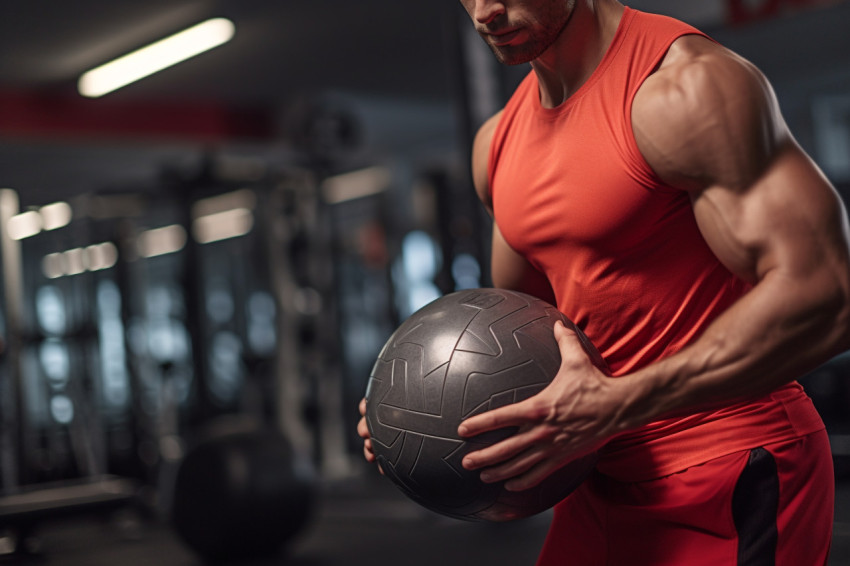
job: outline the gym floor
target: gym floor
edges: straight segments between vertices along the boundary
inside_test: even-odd
[[[407,500],[387,481],[374,474],[365,474],[324,487],[312,523],[290,543],[278,559],[257,563],[253,566],[359,566],[446,566],[484,564],[513,566],[532,565],[547,528],[548,513],[510,524],[469,523],[446,518],[424,510]],[[37,533],[38,553],[32,557],[0,559],[0,564],[31,563],[48,566],[200,566],[204,563],[163,524],[137,521],[135,515],[118,512],[107,518],[81,518],[46,524]],[[850,566],[850,481],[843,480],[837,485],[835,535],[829,566]]]

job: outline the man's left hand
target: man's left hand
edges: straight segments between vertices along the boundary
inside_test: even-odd
[[[461,423],[458,431],[461,437],[472,437],[488,431],[508,427],[518,427],[517,433],[502,441],[467,455],[463,460],[463,467],[470,470],[482,469],[481,480],[488,483],[508,480],[505,485],[508,490],[519,491],[533,487],[569,461],[598,450],[615,434],[621,431],[620,414],[629,393],[620,379],[610,378],[594,365],[582,347],[576,334],[558,322],[554,329],[561,356],[561,365],[552,382],[542,391],[529,399],[472,417]]]

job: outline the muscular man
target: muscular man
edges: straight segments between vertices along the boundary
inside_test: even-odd
[[[823,423],[796,378],[850,347],[850,249],[847,216],[835,191],[789,133],[767,80],[755,67],[682,22],[625,8],[615,0],[460,0],[480,33],[500,61],[509,64],[530,62],[532,69],[502,111],[483,125],[473,146],[473,177],[478,194],[493,217],[492,278],[495,286],[528,292],[550,300],[588,335],[607,360],[613,375],[604,375],[589,362],[574,335],[556,326],[563,365],[550,387],[531,399],[465,420],[458,433],[466,437],[506,426],[520,427],[516,435],[465,457],[464,467],[481,470],[482,479],[517,491],[533,486],[567,461],[595,450],[601,455],[596,471],[575,493],[557,505],[539,565],[825,565],[831,538],[834,489],[830,450]],[[364,421],[360,422],[367,460],[374,461]]]

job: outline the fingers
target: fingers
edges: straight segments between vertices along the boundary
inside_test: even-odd
[[[479,477],[485,483],[494,483],[507,480],[504,487],[509,491],[521,491],[536,486],[555,470],[550,452],[546,452],[545,445],[538,444],[537,440],[541,434],[530,431],[519,435],[519,441],[513,442],[518,437],[513,437],[490,447],[468,454],[462,462],[464,468],[472,470],[484,468]]]
[[[514,481],[530,470],[544,461],[544,455],[541,450],[531,449],[504,463],[494,467],[484,469],[480,475],[480,479],[486,483],[493,483],[510,479]]]
[[[533,488],[542,482],[542,481],[556,470],[558,466],[551,460],[541,459],[537,464],[529,468],[527,472],[511,479],[504,484],[506,491],[521,491]]]
[[[358,421],[357,428],[357,435],[364,439],[364,455],[367,461],[371,462],[375,462],[375,456],[372,450],[372,443],[368,427],[365,416],[366,410],[365,398],[359,403],[359,410],[362,418]]]
[[[368,427],[365,417],[363,417],[358,421],[357,428],[357,432],[359,437],[366,439],[370,438]]]
[[[359,436],[364,439],[363,446],[363,451],[364,457],[368,463],[376,463],[377,458],[373,450],[373,445],[369,433],[368,426],[365,417],[362,417],[358,423],[357,430]],[[384,472],[383,469],[378,464],[378,470],[383,476]]]
[[[580,415],[563,420],[563,415],[570,417],[574,411],[573,400],[577,387],[568,386],[588,377],[587,370],[594,365],[582,344],[578,333],[561,322],[556,322],[553,329],[561,356],[561,367],[549,387],[525,401],[488,411],[470,418],[461,423],[457,431],[461,437],[472,437],[489,431],[517,426],[518,431],[506,439],[466,455],[461,463],[466,470],[481,470],[480,479],[487,483],[505,481],[505,488],[510,491],[520,491],[536,486],[557,469],[559,464],[584,448]]]
[[[364,417],[360,421],[358,424],[358,433],[363,439],[364,437],[363,450],[364,457],[368,463],[376,463],[377,458],[373,450],[373,446]],[[384,473],[379,464],[378,469],[381,474]]]
[[[536,486],[559,468],[558,459],[553,458],[552,454],[543,447],[532,445],[529,449],[498,465],[484,469],[479,476],[483,483],[493,483],[505,481],[504,488],[509,491],[523,491]],[[473,459],[477,458],[477,452],[471,454]],[[465,459],[463,463],[465,468],[467,468]]]
[[[536,457],[529,456],[533,452],[540,452],[536,445],[544,442],[546,438],[552,434],[552,428],[543,426],[539,426],[525,430],[520,430],[515,434],[501,441],[468,454],[461,460],[464,468],[471,470],[489,467],[494,470],[504,469],[516,473],[520,473],[536,462]],[[505,477],[498,477],[492,481],[497,481]]]
[[[368,463],[373,463],[377,461],[377,458],[373,451],[373,446],[366,420],[366,399],[362,398],[359,404],[359,411],[361,418],[357,425],[357,432],[360,437],[364,439],[363,448],[364,457]],[[384,472],[379,464],[378,466],[378,470],[383,476]]]
[[[358,423],[357,428],[357,432],[360,437],[364,439],[364,454],[368,462],[372,462],[375,461],[375,456],[372,449],[372,441],[369,434],[368,427],[366,423],[365,417],[362,417]]]
[[[458,434],[462,437],[472,437],[488,431],[515,426],[519,426],[533,420],[533,405],[527,401],[517,403],[485,412],[462,421],[458,429]]]
[[[546,416],[545,409],[532,398],[528,400],[489,411],[470,418],[462,422],[458,429],[458,434],[462,437],[469,437],[493,430],[514,426],[520,426],[526,423],[541,419]],[[570,360],[573,364],[580,359],[580,363],[587,363],[588,359],[575,332],[567,328],[561,321],[557,321],[554,326],[554,331],[561,354],[562,360]]]
[[[374,453],[371,448],[371,445],[368,440],[364,442],[364,446],[363,450],[364,456],[367,462],[372,463],[376,461],[376,457]]]
[[[368,463],[377,463],[377,458],[372,449],[371,440],[364,440],[364,450],[363,448],[364,457]],[[379,463],[377,467],[380,474],[384,476],[384,472]]]

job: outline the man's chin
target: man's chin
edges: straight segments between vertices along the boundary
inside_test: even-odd
[[[489,45],[499,63],[509,66],[514,66],[528,63],[534,59],[537,55],[527,52],[526,50],[510,49]]]

